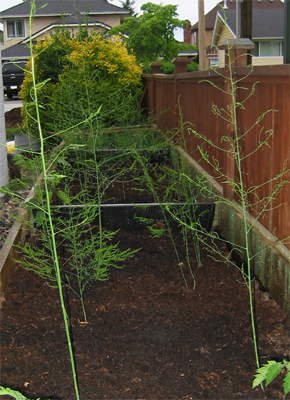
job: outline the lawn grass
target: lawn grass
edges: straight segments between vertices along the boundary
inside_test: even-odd
[[[10,141],[14,140],[14,134],[19,133],[21,133],[21,129],[17,127],[18,128],[7,127],[6,130],[6,141]]]

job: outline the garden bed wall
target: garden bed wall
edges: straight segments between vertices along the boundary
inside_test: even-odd
[[[19,219],[15,221],[8,235],[5,243],[1,250],[0,271],[0,296],[4,291],[7,284],[9,283],[13,276],[14,272],[15,261],[21,256],[21,252],[18,246],[22,247],[25,242],[25,238],[28,232],[27,227],[25,223],[28,219],[29,215],[27,210],[22,209],[18,217]]]
[[[11,228],[6,239],[6,243],[4,245],[1,249],[0,270],[0,297],[4,293],[6,285],[8,285],[12,278],[14,273],[15,265],[16,261],[20,258],[22,253],[20,249],[24,246],[27,235],[29,235],[30,231],[28,221],[32,217],[31,210],[29,213],[28,209],[22,208],[19,212],[18,216]],[[32,187],[27,196],[24,202],[27,202],[33,199],[35,194],[34,187]],[[37,179],[35,185],[42,181],[43,177],[42,172]]]
[[[278,242],[276,237],[269,232],[264,226],[255,220],[255,225],[251,230],[250,247],[251,245],[251,255],[259,254],[252,259],[252,270],[259,279],[263,286],[269,291],[271,296],[288,315],[290,314],[290,250]],[[244,244],[244,231],[241,212],[236,205],[237,203],[233,200],[230,207],[227,203],[217,202],[215,209],[215,215],[213,225],[213,229],[217,230],[220,236],[233,243]],[[222,186],[209,176],[207,172],[192,158],[180,147],[176,146],[176,149],[184,158],[185,156],[194,173],[202,174],[207,180],[212,190],[212,200],[214,200],[216,194],[223,195],[223,190]],[[252,216],[248,214],[248,223],[253,224],[254,220]],[[243,257],[246,259],[245,253]]]

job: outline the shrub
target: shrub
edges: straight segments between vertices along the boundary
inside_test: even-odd
[[[198,71],[199,69],[199,64],[195,61],[191,61],[191,63],[187,65],[187,72]]]
[[[38,42],[33,49],[35,55],[35,77],[37,85],[38,100],[40,104],[40,117],[43,122],[43,133],[46,138],[52,132],[58,132],[71,126],[75,126],[85,121],[99,110],[97,123],[108,126],[122,126],[130,122],[136,110],[141,93],[141,68],[136,65],[135,56],[129,55],[125,47],[119,40],[104,39],[101,35],[95,32],[89,33],[83,29],[72,38],[67,30],[57,32],[50,37]],[[33,99],[31,65],[31,59],[28,63],[28,69],[22,87],[21,94],[24,104],[22,111],[24,118],[24,129],[33,135],[39,135],[36,120],[36,111]]]
[[[163,64],[161,68],[160,69],[161,72],[165,74],[174,74],[175,70],[175,66],[172,62],[166,61],[162,61],[162,65]]]
[[[160,72],[164,74],[174,74],[175,72],[175,66],[172,62],[161,60],[162,64],[161,69],[160,67]],[[192,60],[190,64],[187,65],[187,72],[198,71],[199,69],[199,64]],[[151,66],[150,68],[150,63],[144,63],[143,66],[143,73],[150,74],[151,74],[152,70]]]

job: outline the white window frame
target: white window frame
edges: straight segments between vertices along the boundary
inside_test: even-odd
[[[195,30],[193,33],[193,43],[196,47],[197,43],[197,33]]]
[[[16,19],[7,19],[6,22],[6,38],[9,39],[25,38],[25,19],[18,18]],[[20,22],[22,25],[23,31],[22,35],[21,32],[19,35],[19,30],[16,24]],[[8,24],[9,24],[13,23],[13,34],[9,34]]]

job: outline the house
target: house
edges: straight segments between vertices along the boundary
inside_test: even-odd
[[[0,31],[0,53],[3,47],[3,32],[1,28]]]
[[[252,34],[252,40],[255,44],[255,48],[252,52],[252,63],[254,66],[259,65],[272,65],[283,64],[283,49],[284,27],[284,9],[273,9],[275,10],[264,9],[258,10],[253,8],[252,25],[253,23]],[[236,39],[236,10],[227,10],[223,12],[219,11],[217,14],[212,39],[212,44],[211,48],[215,48],[226,39]],[[223,67],[224,61],[224,56],[223,52],[218,51],[218,64]]]
[[[31,30],[31,37],[34,42],[45,37],[50,35],[58,27],[65,27],[72,31],[77,30],[79,26],[87,26],[89,30],[95,29],[101,32],[106,32],[112,27],[120,24],[128,14],[128,10],[111,4],[104,0],[35,0],[36,10],[33,19],[31,29],[29,25],[31,7],[29,1],[25,1],[0,13],[0,20],[3,24],[3,30],[4,48],[1,55],[3,61],[14,59],[27,59],[30,53],[28,44]]]
[[[284,3],[279,0],[252,0],[253,13],[252,18],[252,40],[256,46],[253,52],[253,65],[261,65],[278,64],[283,63],[283,56],[282,52],[284,32]],[[205,16],[205,23],[206,63],[206,67],[211,67],[218,64],[218,52],[216,46],[226,38],[236,38],[236,0],[226,0],[221,2],[208,13]],[[198,21],[191,29],[191,44],[198,45]],[[222,59],[222,55],[220,55],[220,62]]]

